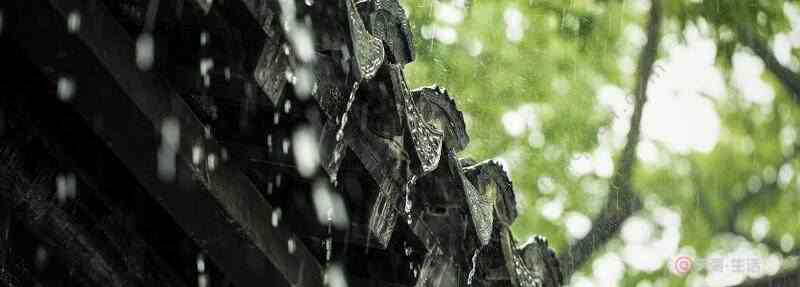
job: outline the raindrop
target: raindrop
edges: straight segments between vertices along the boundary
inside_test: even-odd
[[[180,128],[178,120],[173,117],[168,117],[162,122],[161,131],[161,144],[158,151],[158,171],[160,180],[169,181],[174,180],[176,167],[175,166],[176,156],[180,140]]]
[[[278,125],[279,124],[279,120],[280,114],[276,112],[274,115],[274,119],[273,121],[275,125]]]
[[[318,219],[320,223],[331,223],[335,228],[342,229],[349,227],[349,220],[343,199],[338,193],[331,190],[328,182],[320,179],[315,181],[312,187],[312,199]]]
[[[198,277],[198,287],[207,287],[209,279],[207,274],[199,274]]]
[[[207,158],[207,167],[209,171],[213,171],[216,169],[217,165],[217,158],[216,154],[212,153],[210,153]]]
[[[292,104],[291,106],[291,100],[289,100],[287,99],[284,103],[284,112],[288,114],[290,112],[291,108]]]
[[[305,0],[305,4],[310,7],[311,6],[314,4],[314,0]]]
[[[313,92],[315,84],[316,84],[314,76],[310,69],[306,67],[302,67],[297,70],[296,76],[293,79],[293,85],[296,95],[301,99],[306,99]]]
[[[292,142],[294,146],[293,152],[298,171],[301,176],[308,178],[314,175],[320,160],[319,157],[319,152],[317,136],[315,135],[313,130],[309,127],[301,127],[295,131],[292,137]]]
[[[281,186],[282,176],[280,173],[275,176],[275,181],[276,187],[280,188],[279,187]]]
[[[329,237],[325,239],[325,246],[326,258],[326,262],[330,262],[332,255],[332,238]]]
[[[154,40],[151,33],[143,33],[137,38],[136,45],[136,63],[138,68],[144,71],[150,70],[154,61]]]
[[[203,150],[202,146],[198,145],[194,145],[192,149],[192,161],[194,165],[199,165],[202,159],[203,155]]]
[[[346,287],[347,285],[345,274],[339,264],[332,264],[326,268],[324,276],[327,282],[327,286],[332,287]]]
[[[198,254],[197,256],[196,263],[197,271],[200,273],[204,273],[206,268],[204,257],[202,254]]]
[[[284,138],[282,142],[283,152],[284,154],[288,154],[289,153],[289,149],[291,144],[289,140],[286,138]]]
[[[231,78],[231,72],[230,67],[225,66],[224,71],[225,78],[228,82]]]
[[[289,238],[291,239],[288,239],[287,244],[288,252],[293,255],[296,249],[295,243],[293,238]]]
[[[76,194],[76,179],[74,174],[63,174],[56,176],[56,195],[59,202],[63,203],[68,200],[74,198]]]
[[[81,17],[79,12],[74,10],[68,14],[67,19],[67,27],[69,32],[72,33],[76,33],[79,31],[81,24]]]
[[[211,139],[212,137],[211,127],[209,126],[204,126],[204,135],[206,139]]]
[[[267,143],[268,151],[271,152],[272,152],[272,147],[273,145],[272,140],[272,136],[273,135],[269,134],[267,136]]]
[[[277,227],[281,218],[282,214],[282,211],[280,207],[273,209],[273,211],[271,217],[271,222],[273,227]]]
[[[214,67],[214,63],[213,59],[209,58],[202,58],[200,62],[200,72],[202,76],[207,76],[208,72]]]
[[[69,78],[65,77],[59,77],[57,84],[57,93],[60,100],[66,102],[70,101],[73,97],[75,92],[75,84],[73,80]]]
[[[201,46],[203,46],[207,45],[209,39],[209,35],[207,31],[202,31],[200,35],[200,42]]]

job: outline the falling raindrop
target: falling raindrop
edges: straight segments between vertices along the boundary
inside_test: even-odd
[[[160,180],[169,181],[174,180],[176,168],[176,156],[180,140],[180,126],[178,120],[173,117],[166,117],[162,123],[161,130],[161,144],[158,151],[158,171]]]
[[[293,79],[293,85],[296,95],[301,99],[305,99],[314,92],[313,91],[316,82],[313,73],[310,68],[303,66],[305,67],[298,68],[296,75]]]
[[[81,24],[81,17],[79,12],[74,10],[68,14],[67,19],[67,27],[69,32],[72,33],[76,33],[79,31]]]
[[[332,255],[332,239],[333,238],[329,237],[325,239],[325,246],[326,262],[330,262]]]
[[[76,194],[76,179],[74,174],[68,173],[70,174],[61,174],[56,177],[56,195],[59,203],[63,203],[70,199],[74,198]]]
[[[290,112],[291,108],[291,100],[287,99],[284,103],[284,112],[288,114]]]
[[[207,76],[208,72],[214,67],[214,62],[212,58],[202,58],[200,62],[200,72],[202,76]]]
[[[284,138],[282,142],[283,152],[284,154],[288,154],[289,153],[289,149],[291,144],[289,140],[290,139]]]
[[[207,45],[209,39],[209,35],[207,31],[202,31],[200,35],[200,42],[201,46],[203,46]]]
[[[208,170],[210,171],[214,171],[216,169],[217,165],[217,158],[216,154],[212,153],[209,153],[207,157],[207,162],[206,160]]]
[[[314,0],[305,0],[305,4],[310,7],[311,6],[314,4]]]
[[[275,183],[276,187],[280,188],[281,186],[282,178],[282,174],[278,173],[275,177]]]
[[[136,49],[135,54],[137,67],[143,71],[147,71],[151,68],[154,61],[154,40],[151,33],[143,33],[137,38],[136,45]]]
[[[295,131],[292,137],[292,142],[294,146],[293,152],[298,171],[301,176],[308,178],[313,176],[319,164],[319,152],[317,136],[315,135],[313,130],[309,127],[301,127]]]
[[[320,223],[329,223],[338,229],[346,229],[349,225],[349,219],[342,196],[336,192],[331,190],[328,181],[320,179],[317,179],[312,186],[312,199],[318,219]]]
[[[204,135],[206,139],[211,139],[212,137],[211,127],[207,125],[205,126],[204,127]]]
[[[272,152],[272,147],[273,145],[272,140],[272,136],[273,135],[269,134],[267,136],[267,142],[268,152]]]
[[[273,210],[271,218],[271,222],[273,227],[277,227],[280,221],[282,215],[282,211],[280,207],[278,207]]]
[[[203,157],[203,147],[199,145],[196,145],[192,147],[192,161],[194,165],[199,165]]]
[[[207,287],[209,279],[207,274],[199,274],[198,277],[198,287]]]
[[[293,238],[291,238],[287,240],[287,244],[288,252],[293,255],[296,249],[295,243]]]
[[[57,93],[60,100],[66,102],[70,101],[73,97],[75,92],[75,84],[73,80],[69,78],[65,77],[60,77],[57,82]]]
[[[342,268],[339,264],[330,264],[331,265],[326,268],[324,276],[327,283],[327,286],[332,287],[346,287],[347,285],[345,274]]]
[[[273,121],[275,125],[278,125],[279,124],[279,120],[280,114],[276,112],[274,115],[274,119]]]
[[[196,267],[198,272],[200,273],[204,273],[206,268],[205,262],[203,254],[198,254],[197,256],[196,263]]]

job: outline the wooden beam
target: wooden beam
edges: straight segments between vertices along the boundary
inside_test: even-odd
[[[69,103],[148,191],[210,256],[237,286],[261,286],[268,283],[274,286],[322,286],[321,266],[300,241],[295,239],[293,251],[287,247],[294,237],[282,227],[274,227],[269,224],[272,207],[258,192],[239,168],[222,162],[213,168],[192,163],[192,151],[195,145],[209,151],[220,148],[216,141],[205,137],[203,125],[183,100],[173,93],[153,73],[140,71],[135,64],[135,43],[98,0],[30,0],[2,4],[9,7],[4,31],[28,52],[33,62],[54,82],[61,77],[67,77],[75,83],[75,94]],[[159,179],[157,159],[160,126],[168,118],[174,118],[180,123],[180,146],[177,153],[175,179],[172,183]],[[80,24],[75,27],[74,16],[79,17]]]

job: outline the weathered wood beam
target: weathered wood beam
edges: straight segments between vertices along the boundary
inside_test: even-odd
[[[266,283],[279,286],[318,286],[322,284],[320,266],[301,242],[295,240],[292,250],[287,245],[293,237],[282,227],[272,227],[269,222],[272,207],[254,188],[252,184],[237,167],[221,162],[214,167],[193,164],[192,152],[194,146],[202,146],[206,151],[220,148],[215,140],[205,138],[203,125],[183,100],[170,91],[153,73],[140,71],[135,64],[135,43],[98,0],[31,0],[3,4],[10,7],[5,29],[18,44],[26,49],[34,63],[52,80],[67,75],[75,82],[76,93],[69,103],[80,114],[140,183],[176,220],[238,286],[260,286]],[[177,153],[174,182],[159,180],[157,157],[160,126],[168,118],[175,118],[180,124],[180,145]],[[81,18],[78,27],[67,20],[77,14]]]
[[[18,217],[26,227],[36,233],[47,242],[58,245],[63,258],[74,265],[74,268],[84,273],[94,282],[102,286],[136,286],[136,282],[119,266],[114,263],[114,256],[100,248],[96,238],[87,235],[86,228],[74,222],[69,215],[47,198],[51,197],[40,182],[51,182],[54,172],[45,170],[31,178],[21,172],[14,158],[19,152],[15,147],[4,144],[0,149],[0,198],[14,210],[20,213]]]

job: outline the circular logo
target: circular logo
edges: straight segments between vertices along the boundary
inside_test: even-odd
[[[673,273],[677,275],[681,275],[682,276],[687,274],[692,270],[693,264],[693,260],[691,257],[687,256],[679,256],[673,260],[672,269]]]

